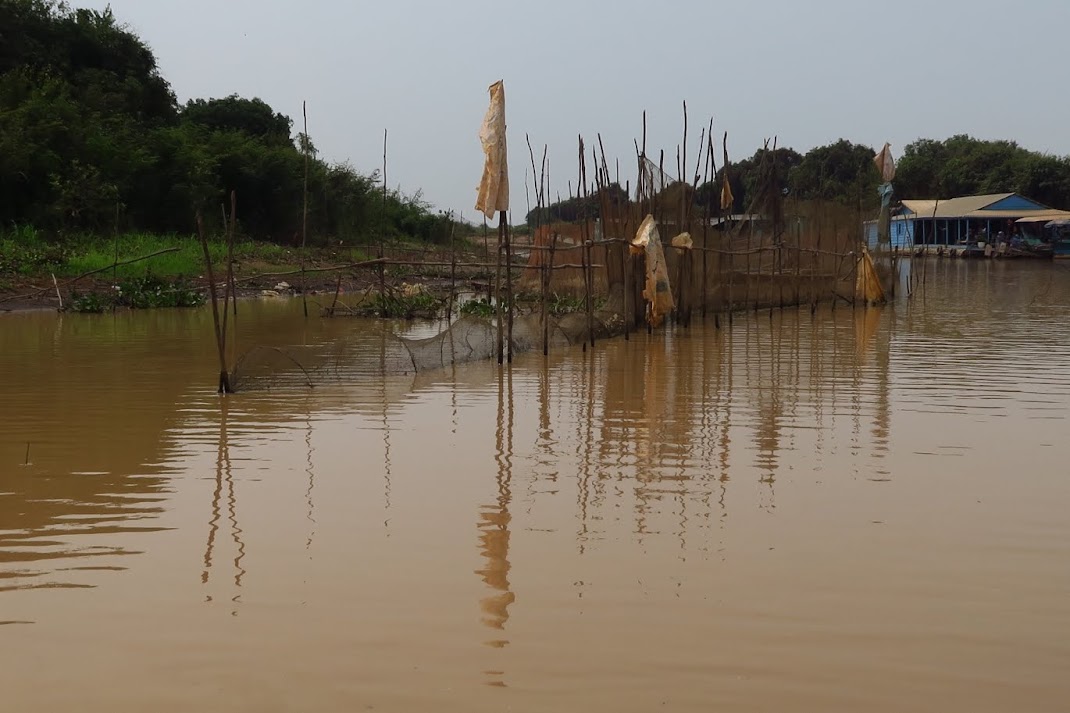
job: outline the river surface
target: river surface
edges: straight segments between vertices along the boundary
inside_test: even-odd
[[[1041,263],[931,261],[913,299],[865,312],[845,307],[739,315],[731,326],[707,324],[554,352],[521,355],[508,371],[483,362],[430,373],[381,375],[382,361],[397,347],[381,325],[361,320],[302,318],[299,304],[269,300],[239,305],[237,353],[260,346],[246,361],[250,390],[224,399],[214,394],[216,366],[208,309],[63,316],[44,312],[0,315],[0,692],[4,712],[399,711],[1067,711],[1070,696],[1070,269]]]

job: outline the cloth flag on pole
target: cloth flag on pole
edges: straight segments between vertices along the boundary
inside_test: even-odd
[[[721,193],[720,202],[722,210],[730,210],[734,204],[734,197],[730,185],[727,170],[724,173],[723,183]]]
[[[478,190],[475,208],[491,219],[498,211],[507,211],[509,207],[509,188],[507,158],[504,83],[500,80],[489,86],[490,103],[482,125],[479,134],[485,156],[484,170]]]
[[[734,202],[734,198],[729,181],[729,158],[727,146],[727,132],[725,132],[723,142],[723,156],[724,160],[723,167],[723,183],[720,198],[721,211],[728,210],[730,213]]]
[[[891,152],[890,144],[885,143],[881,151],[876,154],[874,158],[874,162],[880,174],[883,183],[891,183],[894,179],[896,171],[895,162]]]

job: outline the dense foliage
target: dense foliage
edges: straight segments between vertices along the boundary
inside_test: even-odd
[[[419,200],[389,190],[384,201],[377,174],[363,175],[347,164],[333,165],[318,159],[311,141],[302,135],[292,138],[293,121],[260,100],[232,96],[216,99],[195,99],[180,107],[151,50],[108,11],[73,9],[58,0],[0,0],[0,226],[31,225],[59,236],[118,229],[189,233],[197,208],[215,221],[231,190],[237,191],[241,228],[247,236],[295,243],[302,229],[305,149],[309,151],[309,242],[361,240],[381,231],[440,241],[448,239],[448,223]]]
[[[1011,141],[985,141],[959,134],[942,142],[924,139],[907,146],[899,166],[896,183],[896,194],[911,198],[948,198],[967,195],[1016,192],[1050,206],[1063,209],[1070,208],[1070,159],[1030,151]]]

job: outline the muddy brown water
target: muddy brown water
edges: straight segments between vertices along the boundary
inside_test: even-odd
[[[386,341],[381,324],[301,318],[299,303],[243,302],[239,316],[239,350],[254,344],[305,349],[317,387],[284,377],[224,400],[215,395],[209,312],[157,311],[90,316],[25,313],[0,317],[0,694],[9,711],[648,711],[652,710],[931,711],[1063,711],[1070,701],[1070,270],[1046,264],[933,261],[923,295],[868,313],[844,308],[738,315],[730,329],[704,325],[541,356],[525,354],[507,372],[481,362],[430,374],[378,376]]]

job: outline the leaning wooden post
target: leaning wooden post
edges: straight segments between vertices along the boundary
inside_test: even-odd
[[[622,310],[625,342],[630,340],[630,329],[628,305],[628,292],[630,288],[628,277],[628,261],[629,249],[626,241],[622,239],[621,250],[622,302]]]
[[[380,303],[383,304],[382,300],[385,298],[385,273],[384,262],[385,256],[384,249],[385,215],[388,189],[387,178],[387,150],[388,130],[384,128],[383,153],[383,168],[382,177],[383,181],[381,205],[378,248],[378,258],[380,262],[378,268]]]
[[[229,283],[231,291],[233,316],[237,318],[236,285],[233,270],[233,252],[234,242],[236,238],[236,191],[231,190],[231,213],[229,227],[230,233],[228,243],[228,269]]]
[[[542,345],[543,357],[548,356],[549,346],[549,316],[548,311],[549,289],[551,276],[550,263],[552,259],[552,255],[545,251],[540,253],[541,281],[540,310],[542,335]],[[540,247],[533,244],[533,249]],[[538,225],[538,218],[535,223]],[[541,204],[539,209],[541,212]]]
[[[212,313],[220,370],[218,388],[218,393],[225,394],[233,392],[230,382],[225,353],[225,336],[220,321],[218,298],[214,277],[212,262],[204,229],[203,220],[199,210],[196,215],[197,228],[205,260],[205,264],[209,285],[209,291],[212,304]]]
[[[499,215],[498,236],[498,245],[496,253],[496,267],[494,292],[495,296],[495,307],[497,331],[496,353],[497,357],[497,363],[501,366],[504,362],[504,338],[502,292],[502,268],[505,226],[505,212],[501,211]]]
[[[451,253],[450,276],[450,291],[447,306],[447,326],[452,320],[452,310],[454,301],[456,298],[456,274],[457,260],[455,234],[455,223],[453,222],[451,213],[447,213],[450,223],[450,237]]]
[[[228,248],[226,282],[226,291],[224,297],[222,313],[222,331],[224,347],[227,343],[228,327],[228,317],[229,313],[227,307],[228,298],[233,301],[235,322],[237,318],[236,299],[236,285],[234,275],[234,244],[236,228],[236,193],[233,189],[230,196],[231,200],[231,213],[228,225]],[[231,339],[232,356],[236,350],[236,346]]]
[[[811,264],[811,273],[810,277],[811,283],[810,288],[811,298],[811,315],[816,314],[819,296],[817,283],[819,264],[819,255],[822,246],[820,226],[818,224],[816,240],[816,247],[812,253]],[[800,241],[801,239],[801,229],[800,231]]]
[[[305,257],[304,252],[306,248],[307,238],[308,208],[308,186],[310,141],[308,136],[307,113],[307,103],[303,102],[302,106],[304,131],[303,135],[302,146],[304,157],[303,208],[302,221],[302,237],[301,246],[302,250],[301,263],[301,289],[304,317],[308,318],[307,291],[307,285],[305,271]]]
[[[232,189],[231,194],[231,215],[227,225],[228,254],[227,258],[226,289],[224,295],[222,315],[222,331],[225,337],[228,330],[228,300],[232,298],[236,301],[236,290],[234,282],[233,270],[234,218],[236,207],[236,193]]]
[[[593,314],[594,298],[594,282],[592,242],[589,238],[585,243],[585,253],[584,257],[586,268],[586,306],[588,329],[588,340],[591,347],[593,348],[595,344],[594,318]]]
[[[587,340],[593,349],[595,342],[593,308],[593,289],[592,244],[588,211],[589,205],[589,196],[587,188],[586,166],[583,140],[581,135],[578,139],[579,173],[579,184],[577,188],[577,196],[580,200],[581,209],[583,213],[583,221],[581,229],[583,244],[581,255],[584,273],[585,295],[585,307],[587,315],[588,334]]]
[[[506,216],[506,212],[502,211],[500,215],[504,223],[504,231],[506,287],[507,331],[507,362],[511,364],[513,355],[514,297],[513,298],[512,269],[511,230]]]

